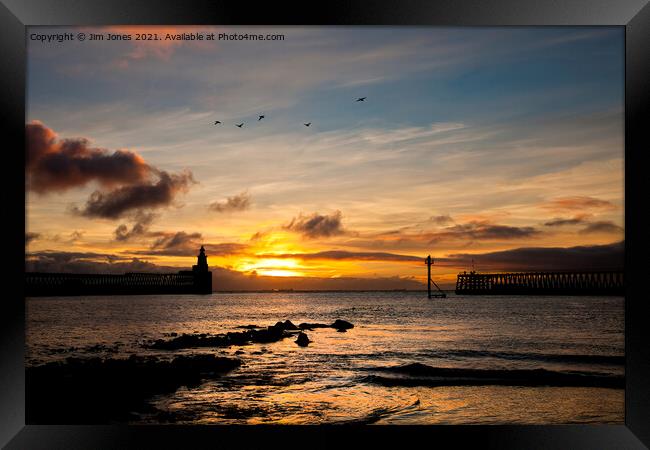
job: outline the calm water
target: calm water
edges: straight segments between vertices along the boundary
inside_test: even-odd
[[[27,365],[33,365],[70,356],[125,357],[133,353],[171,357],[181,353],[211,353],[242,358],[244,365],[219,379],[152,399],[155,411],[140,416],[140,422],[213,423],[327,423],[363,420],[381,424],[541,423],[622,423],[624,419],[624,389],[579,387],[459,386],[381,386],[368,380],[373,369],[415,363],[438,367],[515,370],[544,368],[552,371],[615,375],[623,375],[624,335],[624,300],[618,297],[466,297],[451,295],[446,299],[427,299],[423,293],[389,293],[255,293],[202,296],[144,296],[130,297],[32,298],[27,300]],[[328,328],[306,332],[313,342],[306,348],[296,346],[292,337],[279,342],[218,349],[194,349],[171,352],[143,349],[142,341],[168,337],[170,333],[222,333],[250,323],[266,327],[280,321],[329,323],[339,318],[352,322],[356,326],[344,334]]]

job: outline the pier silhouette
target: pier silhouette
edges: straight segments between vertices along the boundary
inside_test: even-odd
[[[455,294],[482,295],[613,295],[617,296],[625,294],[623,271],[582,271],[560,272],[527,272],[505,273],[478,273],[473,271],[458,274]]]
[[[89,274],[26,272],[25,279],[25,297],[44,296],[112,295],[178,294],[212,294],[212,274],[209,269],[204,247],[201,246],[197,259],[197,264],[193,266],[192,270],[180,271],[176,273],[136,273],[114,274]]]

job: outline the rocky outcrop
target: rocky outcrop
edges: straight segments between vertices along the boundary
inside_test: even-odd
[[[354,326],[353,324],[345,320],[337,319],[332,324],[314,323],[302,323],[298,325],[298,328],[302,330],[312,330],[318,328],[333,328],[339,331],[344,331],[353,328]]]
[[[133,355],[127,359],[73,358],[28,368],[25,373],[26,389],[26,421],[31,424],[44,423],[74,424],[107,423],[114,421],[127,421],[133,418],[132,412],[147,410],[147,399],[154,395],[175,391],[182,386],[196,386],[205,378],[214,378],[241,365],[240,359],[201,355],[179,356],[171,360]]]
[[[215,335],[199,334],[184,334],[173,339],[166,340],[160,339],[144,344],[146,348],[161,350],[175,350],[187,348],[212,347],[228,347],[234,345],[239,346],[254,343],[267,343],[276,342],[292,335],[286,332],[282,326],[271,326],[264,329],[255,329],[239,332],[231,332],[224,334]]]
[[[318,328],[333,328],[339,331],[345,331],[354,327],[352,323],[338,319],[331,324],[309,323],[302,323],[296,327],[290,320],[280,321],[274,325],[264,328],[248,325],[237,327],[246,329],[246,331],[236,332],[229,332],[224,334],[210,335],[203,333],[183,334],[172,339],[159,339],[145,343],[144,347],[157,350],[176,350],[190,348],[239,346],[256,343],[272,343],[294,335],[296,331],[312,330]]]

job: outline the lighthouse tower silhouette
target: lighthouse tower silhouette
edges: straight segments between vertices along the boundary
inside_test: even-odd
[[[204,247],[201,246],[197,259],[197,264],[192,266],[192,272],[194,276],[194,283],[197,294],[212,294],[212,277],[211,273],[208,269],[207,256]]]

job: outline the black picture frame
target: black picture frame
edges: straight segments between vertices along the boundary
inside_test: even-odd
[[[644,192],[648,192],[648,180],[642,158],[650,149],[648,113],[650,102],[650,7],[647,0],[449,0],[441,1],[411,0],[355,0],[319,2],[299,7],[293,3],[186,0],[182,2],[171,0],[0,0],[0,17],[2,122],[12,143],[4,146],[4,156],[14,167],[6,167],[3,177],[6,235],[4,248],[5,288],[0,311],[0,444],[12,449],[64,448],[190,448],[223,446],[231,439],[246,447],[278,443],[284,445],[345,445],[350,437],[362,438],[367,446],[385,442],[388,437],[419,445],[466,447],[508,448],[635,449],[650,446],[650,389],[650,359],[649,320],[643,288],[645,251],[648,239],[644,229]],[[26,96],[26,25],[108,25],[112,24],[353,25],[520,26],[545,25],[607,25],[625,27],[625,195],[626,249],[625,348],[626,362],[625,425],[499,426],[270,427],[214,426],[65,426],[25,425],[24,339],[25,325],[25,307],[23,294],[25,207],[20,191],[24,185],[24,173],[16,166],[24,162],[24,136]]]

